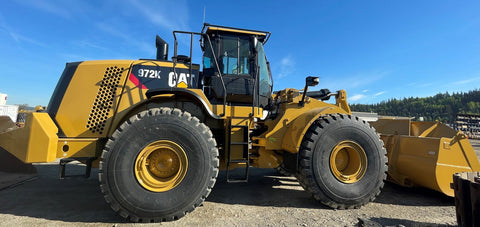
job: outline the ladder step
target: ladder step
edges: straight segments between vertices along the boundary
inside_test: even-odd
[[[235,160],[230,160],[230,163],[243,163],[247,164],[248,162],[248,160],[246,159],[239,159]]]
[[[227,179],[227,183],[244,183],[248,182],[248,176],[247,179]]]
[[[226,177],[227,183],[243,183],[248,182],[249,168],[248,162],[247,165],[245,169],[245,172],[242,174],[240,174],[244,176],[231,176],[230,173],[231,175],[230,170],[229,172],[227,168]]]
[[[249,157],[249,147],[250,143],[249,138],[249,118],[238,118],[241,119],[246,120],[245,122],[241,121],[237,121],[234,124],[230,118],[229,130],[228,131],[229,135],[227,161],[227,167],[226,174],[227,182],[230,183],[247,182],[248,180],[249,166],[250,168]],[[240,174],[240,176],[231,176],[230,168],[229,168],[231,164],[246,164],[240,167],[244,168],[244,173]],[[232,159],[232,146],[242,146],[241,153],[242,151],[242,156],[238,159]],[[236,141],[232,141],[232,136],[237,135],[235,138]],[[242,136],[242,139],[237,137]],[[236,129],[233,132],[232,129]],[[237,153],[241,151],[237,151]]]
[[[246,125],[231,125],[231,128],[248,128],[248,126]]]

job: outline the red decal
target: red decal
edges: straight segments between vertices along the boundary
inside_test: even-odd
[[[129,77],[129,80],[137,87],[141,89],[147,89],[147,87],[140,82],[137,77],[136,78],[132,72]]]

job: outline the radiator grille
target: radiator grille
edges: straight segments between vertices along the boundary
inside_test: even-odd
[[[115,99],[115,95],[118,88],[122,73],[125,68],[120,68],[116,66],[106,68],[104,76],[100,84],[95,101],[91,110],[88,121],[86,127],[93,133],[97,133],[102,134],[105,128],[107,119],[108,119],[110,113],[113,108]]]

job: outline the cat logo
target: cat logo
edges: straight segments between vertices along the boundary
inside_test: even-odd
[[[195,77],[196,76],[192,74],[192,79],[189,73],[180,73],[179,75],[173,72],[170,72],[169,74],[168,85],[171,87],[187,88],[189,85],[189,81],[193,80]]]

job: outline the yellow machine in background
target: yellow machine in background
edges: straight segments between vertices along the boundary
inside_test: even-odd
[[[477,157],[470,143],[464,134],[456,131],[442,123],[438,122],[413,122],[408,119],[396,119],[393,117],[386,117],[370,123],[379,132],[387,150],[388,158],[388,179],[393,182],[403,186],[410,187],[417,186],[429,188],[443,193],[449,196],[454,196],[453,188],[450,186],[453,182],[453,174],[461,172],[473,172],[480,171],[480,165]]]

